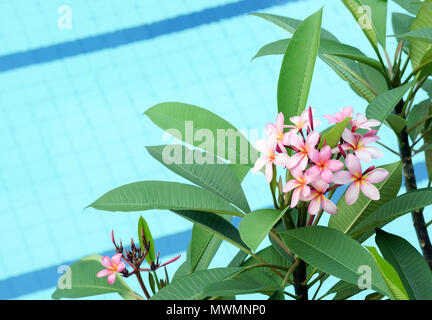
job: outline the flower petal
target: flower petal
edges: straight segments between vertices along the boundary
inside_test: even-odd
[[[285,185],[283,188],[283,191],[284,193],[289,192],[295,188],[296,188],[300,185],[297,180],[296,180],[292,179],[294,180],[289,180]]]
[[[343,140],[345,140],[345,141],[353,146],[356,146],[357,144],[356,138],[354,136],[350,130],[346,129],[345,129],[342,135]]]
[[[354,175],[361,175],[362,171],[361,163],[357,157],[351,154],[348,154],[345,161],[345,164],[350,173]]]
[[[360,187],[360,183],[356,181],[357,182],[353,182],[348,188],[345,194],[345,199],[347,204],[350,205],[351,205],[356,202],[359,196]]]
[[[371,171],[364,176],[367,182],[372,183],[378,183],[383,181],[388,177],[389,173],[388,171],[382,168],[378,168]]]
[[[365,151],[365,147],[361,150],[355,150],[354,152],[355,154],[361,161],[365,163],[369,163],[371,160],[371,155],[366,149]]]
[[[278,132],[282,132],[283,131],[284,121],[284,116],[282,112],[281,112],[277,115],[276,122],[276,127],[278,131]]]
[[[322,199],[322,206],[325,212],[326,212],[330,214],[337,214],[337,207],[332,201],[327,198],[323,196]]]
[[[320,160],[320,152],[314,148],[313,148],[309,150],[308,155],[309,159],[311,159],[316,165]]]
[[[325,169],[321,171],[321,177],[325,182],[329,184],[330,183],[334,180],[334,177],[331,170],[327,169]]]
[[[106,256],[104,256],[101,258],[101,262],[103,266],[107,268],[111,268],[112,267],[112,263],[110,258]]]
[[[339,171],[333,174],[334,178],[333,182],[336,184],[340,184],[343,185],[351,182],[352,180],[353,175],[348,171]]]
[[[302,153],[300,152],[295,154],[287,161],[286,166],[291,169],[296,167],[302,160],[305,156],[304,153]]]
[[[95,275],[99,278],[107,276],[112,273],[112,270],[106,269],[104,269],[100,271]]]
[[[331,146],[325,145],[321,150],[319,154],[319,160],[324,162],[328,161],[331,157],[332,155],[332,151],[330,147]]]
[[[297,205],[299,201],[300,193],[301,189],[300,188],[296,188],[293,192],[292,195],[291,204],[291,208],[293,208]]]
[[[308,208],[308,213],[312,215],[316,215],[319,211],[321,207],[321,196],[318,196],[311,200],[309,205]]]
[[[330,169],[332,171],[337,171],[341,170],[344,166],[342,162],[338,160],[332,159],[328,161],[327,164],[328,169]]]
[[[269,161],[269,157],[265,155],[266,156],[262,156],[257,159],[254,166],[252,170],[253,173],[256,173],[262,169]]]
[[[317,144],[320,138],[320,134],[316,131],[311,131],[307,137],[306,141],[306,145],[310,148],[314,148]]]
[[[108,276],[108,282],[110,285],[114,284],[114,283],[116,279],[116,273],[114,273],[116,272],[112,273],[109,275]]]
[[[378,148],[371,146],[367,146],[363,148],[366,151],[371,155],[371,157],[375,159],[380,158],[384,156],[383,152]]]
[[[360,188],[364,195],[373,200],[379,200],[380,198],[380,194],[378,190],[375,186],[368,182],[364,182],[361,186]]]
[[[290,144],[293,146],[298,149],[303,149],[305,145],[302,139],[296,134],[291,134],[290,139]]]
[[[271,163],[267,163],[265,169],[265,176],[268,183],[270,183],[272,181],[273,175],[273,165]]]
[[[121,263],[122,254],[120,253],[118,253],[113,256],[111,262],[112,260],[112,265],[115,266],[119,265],[120,261]]]
[[[281,154],[277,154],[275,158],[274,163],[279,166],[285,167],[289,159],[289,156],[285,153],[279,153]]]

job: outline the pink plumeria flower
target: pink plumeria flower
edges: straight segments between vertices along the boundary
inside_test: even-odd
[[[319,179],[312,182],[313,189],[312,189],[307,201],[311,201],[308,207],[308,213],[311,215],[315,215],[319,212],[322,207],[324,211],[330,214],[337,214],[337,206],[323,194],[327,193],[328,185],[325,181]]]
[[[299,200],[305,200],[310,194],[310,187],[307,185],[314,180],[314,177],[303,174],[303,172],[299,170],[292,170],[291,173],[295,179],[289,180],[283,188],[283,192],[287,193],[294,189],[291,200],[291,208],[294,208],[298,204]]]
[[[315,109],[309,107],[309,109],[304,110],[300,116],[296,116],[290,117],[290,121],[295,125],[288,125],[285,127],[290,128],[291,128],[290,132],[291,134],[295,134],[299,132],[308,125],[310,124],[310,118],[309,112],[311,112],[311,114],[315,114]],[[313,119],[313,127],[316,127],[320,125],[320,121],[316,119]]]
[[[351,117],[352,119],[353,113],[353,108],[351,107],[346,107],[337,112],[336,112],[334,116],[330,115],[324,115],[323,117],[329,121],[329,123],[333,123],[336,124],[343,121],[346,117]]]
[[[266,128],[268,135],[275,135],[277,141],[277,145],[278,151],[286,153],[286,149],[284,145],[288,145],[289,143],[289,133],[284,133],[284,116],[282,112],[280,112],[277,117],[276,119],[276,123],[267,123]]]
[[[122,255],[121,253],[116,253],[111,260],[108,256],[103,256],[101,260],[103,266],[107,267],[99,272],[98,272],[96,276],[100,278],[103,277],[108,276],[108,283],[112,285],[115,281],[116,277],[116,273],[119,273],[123,271],[126,267],[125,262],[121,261]]]
[[[360,189],[364,195],[373,200],[380,200],[380,194],[377,188],[371,183],[378,183],[383,181],[388,177],[389,173],[387,170],[381,168],[373,169],[375,167],[371,167],[362,174],[362,169],[361,164],[357,157],[351,154],[348,154],[345,163],[348,171],[339,171],[334,174],[334,183],[342,185],[348,183],[353,182],[348,188],[345,194],[346,204],[351,205],[356,202],[359,196]]]
[[[367,119],[366,116],[360,113],[357,113],[355,119],[354,118],[351,122],[352,126],[352,131],[354,132],[358,129],[360,128],[370,130],[372,130],[372,127],[376,127],[382,124],[378,121],[374,119]]]
[[[289,157],[286,153],[282,153],[276,154],[277,141],[276,136],[272,134],[264,140],[258,140],[256,143],[256,148],[263,156],[259,157],[255,163],[253,170],[253,174],[259,171],[265,166],[265,176],[268,183],[272,182],[273,176],[273,164],[281,166],[285,166],[289,158]]]
[[[333,181],[333,172],[341,170],[345,166],[340,160],[331,159],[332,155],[332,151],[330,146],[326,145],[319,151],[314,148],[310,150],[308,154],[309,158],[315,165],[308,169],[307,174],[313,176],[320,176],[325,182],[330,183]]]
[[[320,138],[320,134],[316,131],[311,131],[307,137],[305,142],[297,135],[291,135],[290,140],[291,145],[296,152],[286,163],[286,166],[290,169],[297,169],[303,171],[307,167],[308,161],[308,154],[310,150],[315,148]]]
[[[356,134],[347,129],[345,129],[341,137],[348,143],[343,144],[342,147],[345,150],[353,150],[356,156],[362,161],[366,163],[370,162],[372,158],[374,159],[383,157],[383,153],[380,149],[370,146],[366,145],[378,141],[379,137],[375,135],[376,130],[372,130],[367,133],[363,135]]]

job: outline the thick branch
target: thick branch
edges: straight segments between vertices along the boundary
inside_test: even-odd
[[[413,164],[411,159],[412,155],[406,128],[398,134],[400,155],[403,165],[403,172],[406,190],[408,191],[417,190],[417,185]],[[432,245],[428,233],[423,213],[423,209],[414,211],[411,213],[414,226],[423,255],[432,270]],[[401,113],[404,104],[405,103],[401,100],[396,107],[396,113]]]

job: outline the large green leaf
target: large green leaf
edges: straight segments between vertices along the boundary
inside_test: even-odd
[[[200,163],[186,164],[182,162],[180,163],[167,163],[165,156],[165,151],[168,146],[151,146],[153,147],[146,147],[150,154],[156,159],[169,169],[192,182],[216,194],[235,205],[245,212],[249,212],[250,210],[247,200],[242,188],[239,180],[231,168],[226,164],[218,164],[213,161],[213,164],[205,163]],[[199,150],[190,150],[186,147],[181,145],[176,145],[176,147],[187,152],[203,153]],[[212,159],[216,158],[212,155],[209,155]]]
[[[155,247],[152,235],[149,227],[145,219],[141,216],[140,216],[138,224],[138,232],[139,240],[141,248],[144,248],[143,237],[143,233],[141,232],[144,232],[144,236],[146,240],[146,242],[150,244],[149,250],[146,259],[150,265],[150,263],[156,261],[155,251]]]
[[[380,274],[372,257],[366,249],[353,239],[340,231],[331,228],[320,226],[310,226],[291,230],[281,233],[285,243],[289,249],[309,264],[328,274],[350,283],[357,284],[360,277],[360,267],[366,266],[370,268],[370,284],[372,288],[384,294],[389,296],[390,294],[386,284]]]
[[[223,281],[211,284],[205,287],[203,291],[206,296],[217,296],[236,295],[256,293],[263,292],[270,292],[274,291],[274,287],[269,282],[268,284],[259,282],[249,279],[245,280],[241,279],[228,279]]]
[[[379,254],[375,247],[366,247],[372,254],[380,272],[388,286],[388,287],[392,294],[392,299],[397,300],[409,300],[405,289],[397,273],[393,267],[383,258]]]
[[[355,92],[364,99],[369,102],[373,100],[377,95],[376,90],[353,68],[359,68],[356,64],[351,61],[344,60],[340,57],[323,54],[320,58],[333,69],[340,78],[346,81]]]
[[[193,273],[196,270],[203,270],[207,269],[214,257],[220,246],[222,242],[221,238],[206,230],[197,224],[194,224],[192,231],[192,235],[190,243],[191,248],[190,252],[190,256],[191,270]],[[232,216],[225,215],[222,217],[230,223],[232,219]]]
[[[400,38],[405,39],[406,39],[422,41],[428,43],[432,43],[432,28],[426,28],[424,29],[418,29],[405,33],[396,35]]]
[[[312,79],[313,72],[318,51],[320,39],[320,33],[322,14],[322,9],[303,21],[297,28],[291,39],[284,56],[279,76],[277,95],[278,107],[278,111],[283,113],[286,119],[298,115],[305,109]]]
[[[225,219],[218,214],[215,213],[185,210],[173,210],[173,212],[186,219],[194,223],[196,223],[206,230],[228,242],[240,249],[244,251],[249,253],[250,251],[246,244],[241,240],[240,235],[237,229],[230,223]]]
[[[399,217],[409,212],[412,212],[420,209],[432,204],[432,188],[425,188],[408,192],[399,196],[395,199],[389,201],[385,203],[376,210],[368,215],[368,216],[351,231],[351,236],[356,236],[373,229],[377,227],[381,227]]]
[[[257,152],[250,144],[243,134],[231,124],[217,115],[203,108],[188,104],[176,102],[166,102],[154,106],[148,109],[145,113],[155,124],[176,138],[189,144],[205,150],[222,158],[227,159],[236,164],[244,164],[252,168]]]
[[[386,31],[387,0],[342,0],[345,5],[349,10],[374,48],[378,50],[378,41],[385,49]]]
[[[402,166],[400,161],[380,167],[386,169],[389,173],[388,178],[384,181],[375,185],[380,193],[380,200],[374,201],[361,194],[359,196],[357,202],[350,206],[346,204],[345,197],[341,197],[337,204],[338,208],[338,214],[332,215],[329,222],[329,226],[345,233],[350,234],[355,227],[362,221],[367,218],[370,214],[385,203],[395,198],[400,188],[402,176]]]
[[[331,127],[330,128],[326,133],[322,135],[322,137],[320,141],[319,147],[321,147],[324,145],[324,141],[326,141],[326,145],[330,146],[332,148],[336,147],[341,137],[344,130],[350,122],[351,118],[347,117],[342,121]]]
[[[368,57],[362,52],[358,48],[347,45],[337,41],[321,38],[320,43],[318,54],[320,55],[325,54],[341,57],[367,64],[371,66],[380,71],[382,70],[380,63],[376,60]],[[262,47],[252,59],[268,55],[283,55],[287,49],[290,39],[283,39],[268,44]]]
[[[120,275],[121,274],[117,274],[115,282],[112,285],[108,284],[106,277],[102,278],[95,277],[97,273],[105,268],[101,262],[101,256],[97,255],[91,255],[80,260],[72,264],[68,272],[71,277],[70,280],[70,287],[60,288],[58,287],[52,295],[52,299],[71,298],[78,298],[105,294],[110,293],[117,293],[129,299],[133,298],[137,299],[141,299],[141,297],[132,291]],[[68,274],[65,274],[66,278]],[[67,281],[65,283],[67,286]]]
[[[353,296],[362,291],[363,290],[359,288],[357,284],[353,284],[342,280],[340,280],[332,287],[331,287],[323,297],[325,297],[331,294],[336,293],[332,300],[345,300],[352,297]]]
[[[392,0],[404,9],[408,11],[410,13],[414,15],[416,15],[418,11],[419,7],[419,6],[418,2],[409,0]]]
[[[301,20],[291,18],[272,14],[258,13],[254,13],[250,14],[264,19],[278,26],[292,34],[295,32],[298,27],[302,22]],[[321,27],[320,35],[321,39],[327,39],[331,40],[338,41],[336,37],[331,33],[325,29]]]
[[[432,273],[423,257],[409,242],[402,238],[383,231],[377,228],[375,241],[384,257],[394,268],[398,274],[411,300],[432,300]]]
[[[251,212],[244,217],[243,218],[240,223],[239,226],[240,235],[242,239],[248,246],[252,251],[255,251],[259,245],[265,238],[268,233],[281,218],[285,213],[288,208],[282,211],[274,209],[264,209]]]
[[[176,182],[156,181],[143,181],[129,184],[116,188],[106,193],[89,206],[99,210],[128,212],[133,211],[143,211],[153,209],[199,210],[209,212],[217,212],[243,216],[240,212],[226,201],[213,193],[204,189],[191,185]]]
[[[410,82],[400,87],[393,89],[387,91],[378,95],[375,99],[370,102],[366,109],[366,116],[370,119],[375,119],[383,123],[387,118],[394,108],[403,97],[404,95],[413,84],[414,83]]]
[[[412,65],[413,70],[417,70],[418,68],[424,61],[423,59],[427,53],[431,48],[432,44],[422,41],[411,39],[410,44],[410,54]],[[423,4],[421,5],[417,15],[414,20],[411,26],[410,30],[413,31],[432,27],[432,8],[424,4],[431,4],[432,0],[425,0]]]
[[[432,180],[432,149],[428,148],[430,149],[425,150],[424,152],[426,168],[427,168],[429,184]],[[424,144],[427,145],[432,145],[432,130],[428,130],[425,134],[423,140],[424,138]]]
[[[409,15],[397,12],[393,12],[392,15],[392,21],[393,31],[396,35],[396,38],[398,42],[402,40],[402,39],[397,35],[406,33],[410,31],[410,28],[412,23],[414,19],[415,18]],[[405,40],[403,46],[403,48],[405,52],[409,52],[409,41]]]
[[[199,271],[179,278],[162,289],[153,296],[152,295],[151,300],[198,300],[203,299],[207,296],[203,293],[203,289],[208,285],[212,283],[217,283],[224,280],[229,277],[232,276],[242,270],[242,268],[216,268],[212,269]]]

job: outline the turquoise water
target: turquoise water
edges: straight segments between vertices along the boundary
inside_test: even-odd
[[[246,13],[257,11],[304,18],[325,4],[323,26],[335,34],[343,42],[360,46],[364,52],[372,55],[366,40],[342,4],[337,1],[302,0],[296,1],[171,0],[164,2],[129,0],[122,1],[106,0],[90,1],[70,0],[68,4],[72,10],[72,29],[59,29],[57,8],[65,2],[52,0],[2,0],[0,4],[0,41],[0,147],[2,151],[0,161],[0,299],[49,299],[59,276],[57,269],[90,254],[113,254],[110,238],[111,228],[124,240],[135,235],[138,213],[106,213],[84,208],[106,191],[123,184],[140,180],[159,180],[182,181],[149,156],[143,146],[162,144],[162,132],[142,114],[148,107],[163,101],[180,101],[202,106],[229,120],[238,128],[257,129],[274,120],[276,113],[276,86],[281,57],[267,57],[250,62],[251,58],[263,44],[289,36],[281,29]],[[322,62],[318,60],[308,104],[317,109],[318,116],[336,111],[351,104],[356,110],[364,111],[366,104]],[[156,210],[144,213],[164,259],[185,252],[190,235],[191,224],[171,213]],[[252,209],[272,205],[263,176],[249,175],[243,184]],[[391,232],[398,233],[418,247],[410,219],[407,215],[385,228]],[[224,243],[215,260],[213,266],[222,266],[237,250]],[[380,136],[396,149],[396,142],[385,127]],[[398,160],[387,152],[379,164]],[[423,159],[416,159],[417,168],[424,176]],[[389,39],[390,49],[396,45]],[[102,298],[117,298],[109,295]]]

